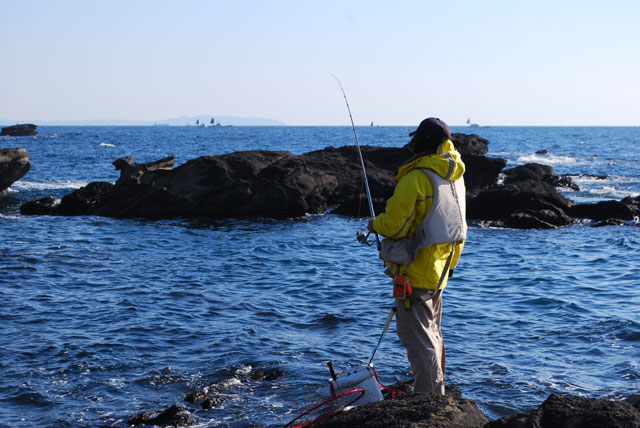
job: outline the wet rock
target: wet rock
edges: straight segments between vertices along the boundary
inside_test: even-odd
[[[132,157],[120,158],[113,163],[121,175],[113,187],[106,183],[93,183],[65,197],[59,207],[42,208],[42,213],[69,215],[96,215],[112,217],[170,218],[175,217],[241,218],[252,217],[287,218],[330,212],[352,216],[369,217],[369,206],[362,185],[358,156],[354,146],[337,148],[331,147],[297,156],[285,151],[249,151],[196,158],[174,169],[174,157],[147,163],[136,163]],[[575,204],[561,195],[556,188],[576,186],[569,177],[559,177],[549,165],[529,164],[503,171],[506,160],[486,157],[489,142],[475,135],[454,134],[452,138],[466,165],[465,182],[467,190],[467,218],[513,228],[555,228],[575,223],[578,218],[591,218],[604,224],[620,224],[619,220],[629,220],[640,213],[640,202],[636,199],[599,204]],[[406,147],[396,148],[361,146],[375,213],[382,212],[396,185],[394,177],[398,167],[414,156]]]
[[[509,228],[522,229],[553,229],[558,228],[554,224],[544,220],[537,215],[539,213],[512,213],[502,221],[502,225]],[[549,210],[542,210],[548,213],[553,213]]]
[[[225,397],[218,395],[213,395],[206,397],[201,403],[202,409],[209,409],[214,407],[224,402],[225,401]]]
[[[143,425],[152,424],[151,420],[152,420],[155,413],[153,412],[143,412],[138,414],[137,414],[129,418],[127,422],[128,424],[133,426],[138,425]]]
[[[624,220],[616,219],[610,218],[612,219],[606,219],[590,225],[590,227],[594,227],[613,226],[620,226],[626,223],[625,222]]]
[[[634,212],[630,206],[620,201],[604,201],[596,203],[591,203],[575,204],[567,211],[569,215],[578,218],[586,218],[598,221],[602,221],[610,219],[625,220],[632,220],[634,216]]]
[[[107,182],[92,182],[86,186],[76,190],[70,194],[63,197],[60,204],[57,208],[57,214],[68,216],[75,215],[85,215],[90,214],[95,205],[115,186],[111,183]]]
[[[409,394],[401,395],[394,399],[368,403],[340,413],[335,416],[312,425],[318,428],[350,428],[354,427],[367,428],[382,428],[392,427],[396,428],[409,427],[432,428],[477,428],[482,427],[487,423],[487,419],[473,401],[463,398],[459,390],[453,387],[447,387],[445,396],[437,394]]]
[[[200,390],[193,391],[186,396],[185,399],[186,402],[195,403],[199,403],[205,409],[209,409],[218,405],[225,401],[225,397],[221,395],[217,394],[212,394],[208,388],[204,388]]]
[[[0,132],[0,136],[37,136],[37,125],[33,124],[18,124],[11,126],[7,127],[3,127]]]
[[[535,163],[531,163],[508,169],[504,171],[505,177],[504,183],[520,183],[529,181],[536,182],[544,182],[552,186],[557,185],[561,179],[554,171],[552,167]]]
[[[472,219],[495,221],[502,221],[510,227],[521,228],[548,228],[569,225],[575,221],[566,212],[573,203],[561,195],[554,188],[545,182],[538,182],[531,180],[517,183],[513,182],[503,186],[498,186],[488,190],[480,192],[476,197],[467,200],[467,218]]]
[[[185,398],[185,402],[186,401],[190,403],[197,403],[201,402],[209,396],[209,393],[208,388],[203,388],[205,389],[202,389],[190,392]]]
[[[479,194],[483,190],[487,190],[496,186],[497,182],[502,170],[506,165],[506,160],[498,158],[489,158],[482,156],[464,155],[463,153],[462,158],[466,168],[464,176],[466,189],[466,194],[468,199],[473,198]]]
[[[177,427],[194,425],[195,421],[189,412],[177,404],[175,404],[170,407],[155,417],[153,412],[146,412],[135,415],[128,420],[128,425],[146,425],[169,426]]]
[[[91,198],[88,190],[98,190],[97,186],[84,190],[83,199],[99,200],[90,208],[86,204],[79,210],[60,210],[63,215],[91,214],[115,217],[147,217],[156,218],[179,217],[257,217],[286,218],[323,213],[332,207],[337,213],[368,216],[368,204],[362,202],[361,176],[355,147],[330,148],[294,156],[288,152],[251,151],[196,158],[173,170],[173,156],[150,163],[136,163],[131,156],[116,160],[113,165],[122,173],[112,189]],[[387,200],[392,194],[396,183],[394,177],[397,168],[414,155],[409,149],[362,146],[369,183],[376,211],[382,211]],[[489,174],[479,174],[469,182],[469,189],[486,185],[494,181],[504,164],[502,160],[485,162],[480,153],[487,153],[486,141],[476,136],[459,135],[456,142],[464,153],[470,153],[470,163],[493,165]],[[480,165],[470,171],[481,171]]]
[[[488,150],[489,141],[474,134],[452,133],[452,141],[459,152],[463,155],[483,156],[487,154]]]
[[[630,209],[634,216],[640,216],[640,196],[635,196],[637,197],[626,197],[620,201]]]
[[[565,395],[551,394],[539,408],[525,413],[505,417],[489,423],[484,428],[621,428],[640,428],[640,412],[625,402],[620,402],[601,399],[596,399]]]
[[[279,378],[286,374],[286,370],[278,368],[274,368],[272,369],[257,369],[252,372],[250,376],[254,380],[264,380],[271,381]]]
[[[61,202],[61,200],[50,195],[43,198],[25,203],[21,206],[20,211],[22,215],[51,215],[57,213],[57,209]]]
[[[26,175],[30,168],[29,155],[26,150],[19,148],[4,149],[0,148],[0,192],[4,191],[17,181]]]

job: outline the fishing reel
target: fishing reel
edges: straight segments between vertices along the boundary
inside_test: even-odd
[[[363,245],[371,246],[373,244],[368,241],[369,235],[370,237],[371,232],[366,233],[364,232],[357,232],[356,234],[356,238],[359,243]]]

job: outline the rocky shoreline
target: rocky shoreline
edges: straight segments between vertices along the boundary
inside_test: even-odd
[[[355,148],[348,146],[339,148],[330,147],[301,155],[294,155],[285,151],[246,151],[214,156],[202,156],[173,169],[175,158],[171,157],[148,163],[136,163],[131,156],[119,159],[112,163],[121,174],[116,183],[93,182],[59,200],[51,196],[27,203],[20,208],[23,215],[94,215],[118,218],[162,218],[185,217],[236,218],[256,217],[287,218],[330,212],[342,215],[368,217],[368,207],[361,190],[361,179]],[[529,164],[505,170],[506,160],[486,156],[489,142],[477,135],[453,134],[452,138],[466,165],[465,181],[467,188],[467,218],[497,227],[549,229],[584,222],[594,225],[620,225],[640,216],[640,197],[589,204],[577,204],[561,195],[557,189],[564,187],[577,188],[569,176],[558,177],[551,167],[538,164]],[[394,176],[396,168],[414,155],[408,148],[387,148],[364,146],[362,150],[375,210],[381,213],[395,186]]]
[[[392,398],[388,391],[384,391],[385,400],[356,406],[347,411],[337,412],[333,409],[336,414],[316,421],[310,425],[316,428],[404,428],[609,428],[640,428],[640,403],[635,396],[627,401],[616,401],[575,396],[552,394],[538,407],[516,415],[506,416],[496,420],[489,420],[472,400],[463,397],[461,392],[453,386],[447,386],[445,395],[412,393],[408,391],[410,381],[401,381],[390,387],[404,393]],[[130,416],[126,423],[132,426],[189,426],[197,423],[198,413],[202,411],[214,412],[217,405],[224,402],[224,395],[205,389],[189,393],[184,401],[192,404],[183,406],[176,403],[161,412],[145,412]],[[322,412],[330,412],[330,407],[308,419],[291,420],[287,427],[307,424],[322,416]],[[281,374],[256,378],[268,381],[278,378]],[[203,410],[196,409],[193,405],[198,403]],[[253,428],[266,427],[254,424]]]

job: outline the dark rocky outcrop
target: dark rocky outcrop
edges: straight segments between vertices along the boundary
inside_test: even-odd
[[[454,387],[447,387],[445,396],[438,394],[422,394],[412,393],[399,396],[395,399],[369,403],[354,408],[348,411],[341,412],[330,418],[312,425],[317,428],[385,428],[389,427],[400,428],[406,427],[435,428],[478,428],[484,426],[488,420],[473,401],[463,398],[461,392]]]
[[[26,175],[30,168],[29,155],[27,151],[20,148],[4,149],[0,148],[0,192],[4,191],[13,184],[13,183]]]
[[[566,212],[574,203],[557,192],[555,186],[560,180],[551,167],[537,164],[529,164],[504,170],[504,180],[502,185],[495,185],[467,200],[467,218],[498,222],[505,226],[516,228],[553,228],[570,224],[575,221]]]
[[[57,213],[61,215],[85,215],[90,214],[96,205],[114,186],[112,183],[106,182],[92,182],[86,186],[76,190],[70,194],[63,197],[57,209]]]
[[[484,428],[616,428],[640,428],[640,411],[623,401],[612,401],[601,399],[586,398],[576,396],[551,394],[539,408],[528,412],[512,416],[507,416],[487,424]]]
[[[576,204],[570,207],[566,212],[570,215],[577,218],[587,218],[599,221],[611,219],[625,220],[632,220],[634,216],[634,212],[630,206],[620,201],[603,201],[596,203],[590,203]]]
[[[396,382],[383,392],[384,400],[354,406],[348,410],[331,415],[326,412],[336,412],[336,408],[328,406],[318,408],[317,412],[290,421],[287,427],[309,423],[318,418],[311,426],[315,428],[384,428],[388,427],[401,428],[572,428],[640,428],[640,401],[635,393],[625,401],[615,401],[574,396],[552,394],[536,409],[490,421],[486,417],[473,401],[463,397],[456,387],[447,385],[445,395],[411,393],[412,379]],[[128,423],[132,425],[184,426],[196,423],[190,412],[178,404],[174,404],[156,417],[156,412],[143,412],[129,418]],[[194,415],[206,411],[225,401],[225,391],[221,389],[219,383],[187,394],[183,401],[190,403],[200,403],[203,410],[195,410]],[[248,377],[258,381],[268,381],[268,376],[262,376],[268,371],[279,372],[272,369],[255,369]],[[401,392],[394,397],[390,390]]]
[[[22,212],[67,215],[96,215],[120,218],[125,217],[163,218],[182,217],[242,218],[249,217],[287,218],[330,212],[352,216],[369,216],[369,207],[363,191],[358,159],[355,146],[337,148],[331,147],[297,156],[285,151],[249,151],[197,158],[175,168],[173,156],[151,163],[136,163],[132,157],[120,158],[113,163],[121,175],[114,186],[107,183],[93,183],[66,196],[59,205],[51,205],[51,201],[36,201],[36,207],[24,205]],[[564,187],[577,188],[569,176],[559,177],[549,165],[529,164],[502,171],[507,163],[503,159],[486,157],[489,142],[475,135],[453,134],[452,138],[466,165],[465,180],[467,188],[467,217],[494,225],[517,228],[554,228],[571,224],[582,218],[589,218],[601,225],[623,223],[638,215],[638,201],[633,199],[597,204],[576,204],[562,196],[556,189]],[[363,146],[362,150],[375,213],[383,212],[387,200],[393,193],[396,183],[394,176],[398,167],[414,155],[408,148],[388,148]]]
[[[122,173],[112,189],[93,183],[82,189],[77,190],[49,213],[67,215],[89,214],[116,217],[262,217],[285,218],[324,213],[330,209],[339,214],[369,216],[368,207],[361,188],[361,177],[355,147],[349,146],[340,148],[328,148],[299,156],[287,152],[255,151],[238,152],[224,155],[199,157],[173,169],[173,157],[149,163],[135,163],[131,156],[116,160],[113,165]],[[363,151],[368,179],[376,212],[382,211],[395,186],[394,175],[398,166],[414,155],[408,148],[384,148],[363,146]],[[487,152],[487,142],[479,137],[454,134],[465,161],[477,166],[470,168],[469,191],[489,187],[504,166],[504,161],[485,158],[482,154]],[[80,204],[70,202],[79,200],[91,202]]]
[[[133,426],[138,425],[172,426],[174,427],[189,426],[194,424],[195,420],[187,410],[176,404],[174,404],[158,415],[154,416],[155,412],[143,412],[132,417],[128,420],[128,424]]]
[[[614,401],[581,397],[570,395],[561,395],[551,394],[544,403],[537,408],[521,414],[504,417],[490,422],[473,401],[463,398],[459,390],[454,387],[447,386],[445,396],[430,394],[413,394],[401,395],[394,399],[387,398],[383,401],[365,404],[314,424],[317,428],[338,428],[359,427],[380,428],[384,427],[455,428],[634,428],[640,428],[640,414],[638,402],[635,407],[623,401]]]
[[[16,124],[16,125],[5,127],[4,126],[0,132],[0,136],[37,136],[37,125],[31,124]]]
[[[26,215],[53,215],[57,214],[57,209],[61,202],[61,200],[50,195],[43,198],[25,203],[20,208],[21,214]]]

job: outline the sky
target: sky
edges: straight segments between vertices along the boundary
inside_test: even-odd
[[[506,126],[640,126],[640,1],[634,0],[435,1],[261,0],[206,1],[120,0],[100,1],[0,0],[0,119],[24,122],[60,120],[140,120],[157,121],[180,116],[225,115],[272,118],[290,125],[350,125],[344,98],[332,74],[341,79],[356,125],[413,126],[429,115],[439,117],[454,127],[470,120],[481,125]]]

